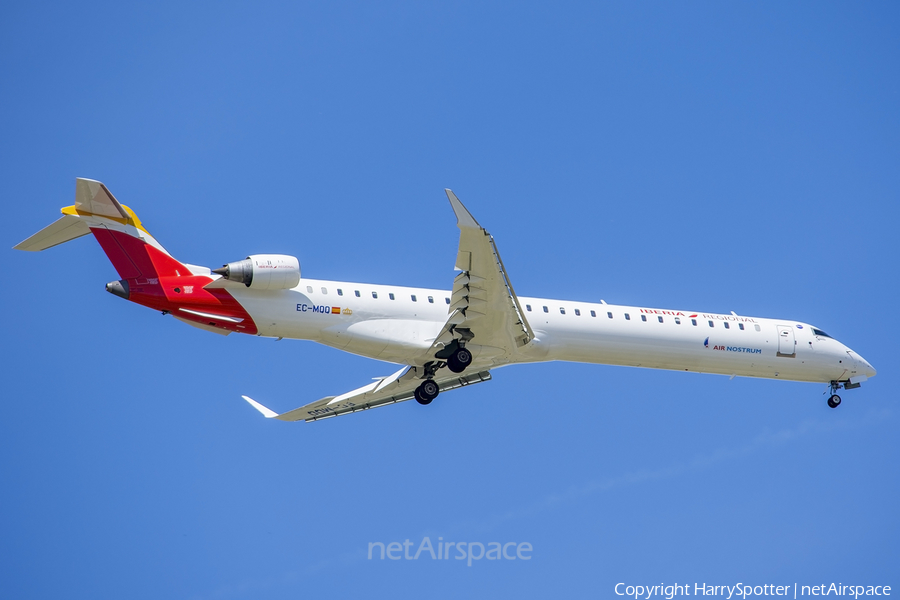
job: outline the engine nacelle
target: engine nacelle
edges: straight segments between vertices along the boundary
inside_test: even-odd
[[[300,280],[300,264],[296,257],[286,255],[270,254],[250,255],[244,260],[228,263],[221,268],[211,271],[222,275],[225,279],[245,284],[248,288],[262,290],[291,289],[297,286]]]

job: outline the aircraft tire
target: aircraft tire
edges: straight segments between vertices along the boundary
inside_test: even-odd
[[[830,397],[827,402],[829,407],[834,408],[838,407],[841,403],[841,397],[835,394]]]
[[[419,387],[421,390],[421,395],[426,398],[432,400],[438,396],[440,389],[437,383],[429,379],[422,383]]]
[[[419,388],[414,391],[414,396],[417,402],[421,405],[427,405],[431,403],[432,399],[421,396]]]
[[[425,381],[415,389],[414,395],[416,399],[420,404],[425,405],[429,404],[438,396],[440,389],[438,385],[431,379]]]
[[[471,352],[464,348],[459,348],[448,360],[447,366],[453,373],[461,373],[471,364],[472,360]]]

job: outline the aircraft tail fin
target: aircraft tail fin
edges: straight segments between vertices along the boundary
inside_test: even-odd
[[[137,215],[128,207],[119,203],[102,182],[77,177],[75,205],[61,209],[62,217],[14,247],[16,249],[28,251],[41,251],[88,234],[93,233],[122,279],[149,278],[164,276],[192,275],[191,269],[171,256],[144,227]]]

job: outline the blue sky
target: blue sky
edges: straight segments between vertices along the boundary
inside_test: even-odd
[[[795,319],[816,324],[862,354],[880,373],[831,411],[819,385],[559,363],[499,369],[492,382],[442,396],[427,409],[413,403],[315,424],[266,422],[239,398],[246,393],[281,411],[356,387],[394,368],[310,343],[207,334],[105,293],[102,285],[118,276],[90,237],[36,255],[4,250],[3,417],[0,421],[0,595],[7,597],[173,598],[522,597],[612,597],[615,583],[830,583],[900,586],[900,490],[894,306],[898,288],[898,190],[900,186],[900,11],[894,3],[297,3],[9,4],[2,9],[0,159],[7,213],[0,228],[7,249],[55,219],[73,200],[75,176],[100,179],[178,259],[214,267],[259,252],[296,254],[307,277],[449,288],[459,230],[441,189],[451,187],[496,239],[518,294]],[[366,544],[424,538],[472,542],[530,542],[531,561],[368,561]]]

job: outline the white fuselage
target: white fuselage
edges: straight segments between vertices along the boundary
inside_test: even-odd
[[[827,383],[832,381],[863,380],[876,374],[873,368],[854,351],[805,323],[789,320],[557,300],[519,296],[519,301],[536,338],[529,344],[512,352],[478,345],[477,335],[468,345],[476,360],[489,361],[492,366],[556,360]],[[429,348],[447,319],[449,291],[441,290],[303,279],[295,289],[263,292],[238,287],[228,289],[254,319],[261,336],[311,340],[362,356],[402,364],[415,364],[416,358]]]

